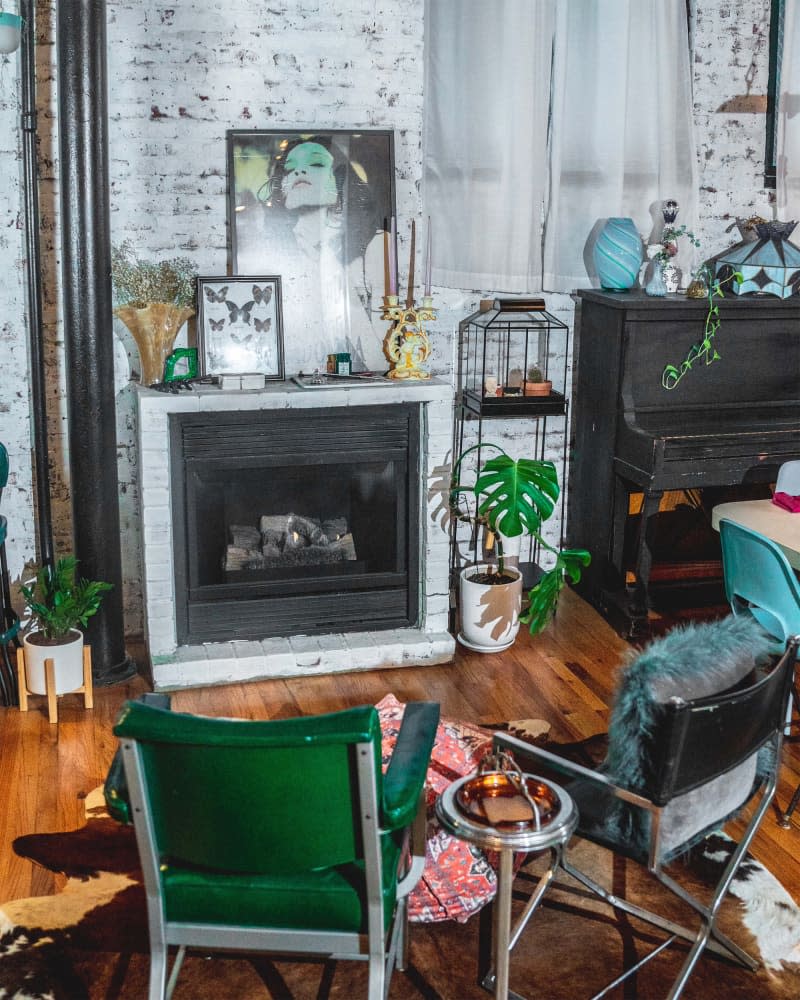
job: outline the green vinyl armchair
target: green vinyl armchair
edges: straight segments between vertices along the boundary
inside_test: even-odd
[[[439,717],[437,703],[409,703],[388,769],[381,773],[381,734],[377,712],[371,705],[324,715],[266,722],[207,718],[175,713],[138,702],[127,702],[114,732],[120,739],[132,815],[146,888],[151,957],[149,1000],[170,997],[187,947],[248,952],[263,951],[365,960],[369,963],[368,1000],[384,1000],[394,965],[404,968],[406,943],[406,897],[423,872],[425,848],[424,784]],[[178,945],[178,953],[167,984],[168,948]]]

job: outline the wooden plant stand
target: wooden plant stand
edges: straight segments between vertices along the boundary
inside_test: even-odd
[[[49,658],[45,660],[45,683],[48,711],[49,724],[56,724],[58,720],[58,710],[57,699],[64,695],[57,695],[56,688],[54,660]],[[83,646],[83,685],[65,694],[83,694],[84,709],[93,709],[93,691],[91,661],[91,650],[89,646]],[[17,648],[17,668],[20,711],[28,711],[28,697],[38,697],[27,689],[23,648]]]

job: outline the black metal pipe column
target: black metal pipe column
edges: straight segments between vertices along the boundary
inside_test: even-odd
[[[97,615],[88,622],[87,641],[91,644],[94,680],[99,684],[112,684],[130,675],[134,669],[124,647],[115,406],[113,376],[113,328],[110,259],[111,250],[109,193],[106,40],[106,9],[104,0],[60,0],[58,6],[57,41],[63,304],[72,503],[75,546],[81,576],[113,583]]]
[[[53,550],[45,376],[41,271],[38,174],[36,134],[37,128],[35,60],[35,0],[20,0],[19,11],[23,21],[21,40],[21,88],[23,175],[27,271],[29,347],[32,427],[35,478],[38,557],[42,565],[53,564]]]

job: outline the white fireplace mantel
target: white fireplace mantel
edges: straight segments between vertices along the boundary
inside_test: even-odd
[[[447,630],[449,607],[449,550],[447,524],[448,466],[452,441],[453,389],[448,383],[433,381],[326,389],[305,389],[281,382],[255,391],[225,391],[204,385],[178,395],[142,388],[137,391],[138,432],[144,568],[143,581],[146,632],[155,689],[164,690],[241,681],[448,662],[453,658],[455,640]],[[391,405],[402,403],[422,403],[420,452],[425,488],[421,490],[420,529],[420,620],[415,628],[322,635],[307,635],[178,646],[176,628],[169,425],[169,414]]]

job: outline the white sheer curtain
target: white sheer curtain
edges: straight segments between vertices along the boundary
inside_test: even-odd
[[[800,3],[796,0],[785,0],[783,40],[780,68],[780,89],[778,97],[776,177],[776,200],[777,218],[781,221],[800,220]]]
[[[544,243],[544,288],[565,292],[590,283],[587,274],[587,239],[596,221],[611,216],[631,216],[645,239],[663,224],[659,202],[671,197],[681,204],[677,223],[696,228],[696,158],[693,132],[691,70],[685,0],[563,0],[559,3],[553,72],[552,125],[550,147],[550,183]],[[683,240],[681,265],[690,265],[690,244]]]
[[[655,203],[673,196],[682,205],[678,221],[695,228],[695,152],[692,128],[691,74],[685,0],[428,0],[426,11],[426,202],[435,233],[433,281],[444,286],[517,292],[564,291],[591,284],[584,261],[587,239],[599,218],[631,215],[646,238],[660,217],[650,213]]]
[[[541,290],[541,233],[543,200],[546,183],[546,151],[552,36],[555,14],[555,0],[428,0],[426,11],[426,72],[425,201],[433,226],[432,282],[449,287],[521,292]]]

